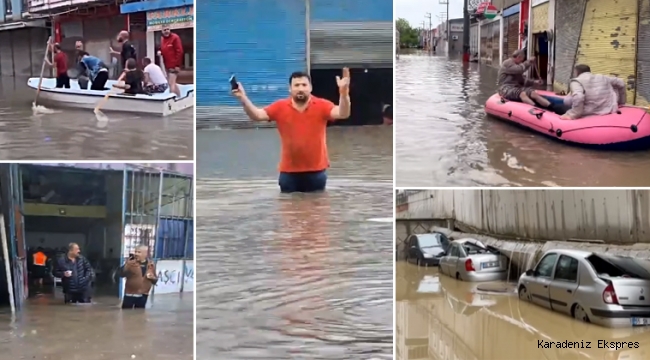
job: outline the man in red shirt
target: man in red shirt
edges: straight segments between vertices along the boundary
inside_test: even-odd
[[[279,100],[262,109],[255,106],[248,98],[241,83],[238,83],[238,89],[233,90],[233,94],[240,100],[247,115],[254,121],[275,121],[281,139],[281,159],[279,165],[279,185],[282,193],[324,191],[327,180],[326,169],[330,166],[329,162],[326,141],[326,130],[328,121],[347,119],[350,115],[349,81],[350,82],[349,70],[344,68],[342,77],[336,77],[340,95],[338,107],[328,100],[311,95],[312,88],[310,76],[303,72],[294,72],[289,79],[290,98]]]
[[[53,44],[54,60],[54,64],[47,59],[45,59],[49,66],[54,66],[56,69],[56,88],[70,88],[70,79],[67,72],[68,68],[68,60],[67,56],[61,49],[60,44]]]
[[[179,72],[183,62],[183,49],[180,37],[176,34],[171,32],[169,27],[162,28],[161,47],[159,54],[162,55],[163,60],[167,73],[170,91],[174,93],[180,98],[180,90],[176,83]]]

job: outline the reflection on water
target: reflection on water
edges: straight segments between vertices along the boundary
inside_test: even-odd
[[[650,358],[650,328],[609,329],[589,324],[585,324],[526,302],[520,302],[515,294],[485,294],[476,289],[476,284],[460,282],[445,276],[438,276],[437,269],[423,269],[400,261],[396,266],[396,331],[395,335],[397,360],[420,359],[451,360],[575,360],[589,359],[608,360],[613,359],[638,360]],[[604,342],[638,342],[638,348],[614,349],[603,348]],[[578,343],[583,348],[544,348],[544,343],[565,341]]]
[[[588,150],[563,144],[486,116],[484,112],[485,100],[495,92],[497,70],[476,64],[464,65],[459,60],[449,60],[443,56],[402,55],[396,63],[396,104],[396,186],[403,187],[443,186],[622,186],[650,186],[650,151],[630,153]]]
[[[34,115],[32,109],[35,93],[26,86],[26,79],[14,78],[0,78],[0,159],[12,160],[35,159],[76,160],[82,159],[133,160],[193,160],[193,139],[194,123],[192,109],[167,117],[153,117],[141,114],[115,113],[106,112],[109,121],[98,121],[92,110],[80,110],[59,108],[54,104],[45,104],[53,113]]]
[[[367,220],[392,216],[392,184],[388,180],[369,182],[335,179],[330,180],[325,194],[280,195],[275,181],[199,179],[197,183],[197,233],[199,240],[197,245],[198,265],[202,270],[197,285],[197,358],[246,359],[392,359],[392,224]]]
[[[0,315],[0,346],[2,359],[61,359],[70,360],[145,359],[176,360],[193,359],[193,293],[181,297],[177,294],[163,295],[154,295],[150,300],[149,308],[144,311],[121,311],[116,297],[92,299],[98,303],[91,305],[64,305],[62,299],[53,299],[49,297],[30,299],[26,309],[15,322],[11,322],[11,315],[6,312]]]

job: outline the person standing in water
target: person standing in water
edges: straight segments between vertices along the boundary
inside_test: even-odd
[[[167,73],[168,82],[170,91],[180,97],[180,90],[177,84],[177,78],[180,72],[181,66],[183,62],[183,46],[179,35],[171,32],[170,28],[167,26],[162,28],[162,34],[160,46],[161,46],[159,53],[162,57]]]
[[[311,95],[312,89],[311,79],[308,73],[300,72],[293,72],[289,78],[289,97],[275,102],[263,108],[256,107],[246,95],[244,88],[241,83],[232,92],[239,100],[250,119],[254,121],[275,121],[281,141],[281,159],[279,165],[279,184],[281,192],[285,193],[300,192],[313,192],[322,191],[326,188],[327,177],[326,170],[330,166],[326,142],[326,129],[329,121],[347,119],[350,115],[351,104],[349,94],[350,75],[348,69],[344,67],[342,77],[337,76],[336,80],[340,95],[338,106],[328,100]]]

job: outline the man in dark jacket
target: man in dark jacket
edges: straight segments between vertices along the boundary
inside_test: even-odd
[[[90,303],[90,291],[93,274],[92,268],[88,260],[84,257],[80,255],[80,250],[78,244],[74,243],[70,243],[68,247],[68,253],[58,259],[55,276],[62,279],[63,291],[65,295],[65,303]]]

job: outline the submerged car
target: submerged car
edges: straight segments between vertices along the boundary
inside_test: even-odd
[[[650,262],[629,257],[617,256],[584,251],[563,249],[563,250],[548,250],[534,268],[526,271],[519,279],[518,290],[520,299],[528,301],[555,311],[569,315],[579,320],[613,328],[636,326],[650,326]]]
[[[406,258],[407,262],[413,261],[420,266],[438,266],[440,258],[449,245],[450,241],[445,234],[437,232],[433,233],[425,234],[416,234],[410,235],[407,239],[407,245]]]
[[[466,238],[452,241],[448,249],[441,258],[439,263],[440,273],[447,275],[458,280],[473,282],[478,282],[504,280],[507,278],[507,258],[499,252],[499,250],[493,247],[485,245],[479,241],[471,238]]]

